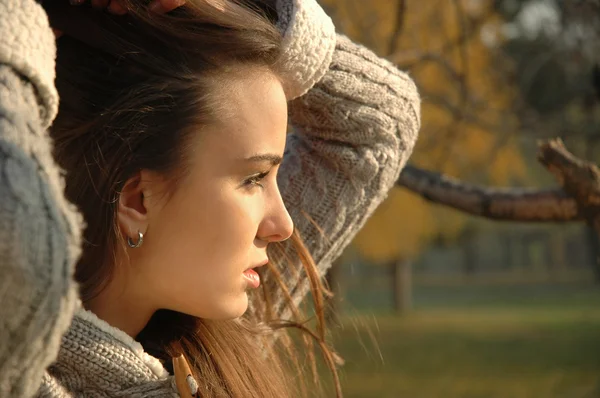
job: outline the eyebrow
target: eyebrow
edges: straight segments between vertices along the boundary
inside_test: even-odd
[[[281,163],[283,159],[280,155],[272,154],[259,154],[261,155],[256,155],[245,159],[245,161],[252,162],[267,162],[271,163],[271,165],[275,166],[280,164]]]

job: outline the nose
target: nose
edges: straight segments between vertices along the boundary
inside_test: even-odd
[[[278,189],[275,196],[259,228],[258,237],[262,240],[268,242],[279,242],[284,241],[290,238],[294,229],[294,225],[290,215],[287,210]]]

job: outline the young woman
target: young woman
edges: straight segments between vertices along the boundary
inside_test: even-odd
[[[0,0],[0,67],[0,397],[157,397],[178,396],[231,397],[295,397],[297,380],[285,371],[287,363],[297,360],[281,327],[293,325],[306,331],[297,307],[310,288],[318,315],[322,315],[322,275],[392,187],[413,148],[419,127],[419,99],[413,82],[391,64],[335,32],[332,22],[314,0],[258,1],[245,5],[227,0],[193,0],[167,14],[152,13],[145,1],[121,1],[129,14],[121,18],[85,5],[76,8],[57,0],[44,4],[52,25],[64,33],[57,42],[56,85],[61,101],[56,121],[58,97],[53,81],[55,48],[45,11],[32,0]],[[324,325],[317,322],[316,342],[323,345]]]

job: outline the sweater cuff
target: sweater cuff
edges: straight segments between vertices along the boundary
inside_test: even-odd
[[[304,94],[325,75],[331,62],[336,42],[336,36],[335,27],[331,19],[315,0],[277,0],[278,27],[283,34],[283,56],[281,61],[280,72],[283,82],[285,92],[288,100],[294,99]]]
[[[54,36],[50,28],[47,16],[42,7],[33,0],[0,0],[0,48],[0,64],[6,64],[34,85],[39,105],[40,116],[44,128],[49,127],[57,113],[58,107],[58,94],[54,85],[55,73],[55,62],[56,46]]]

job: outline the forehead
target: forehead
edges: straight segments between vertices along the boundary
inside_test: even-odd
[[[273,73],[263,70],[252,69],[228,77],[227,83],[220,87],[216,87],[217,101],[223,104],[222,112],[216,115],[216,124],[210,127],[201,140],[204,146],[220,156],[227,158],[246,158],[253,155],[267,153],[283,154],[287,127],[287,104],[285,95],[281,84]]]

